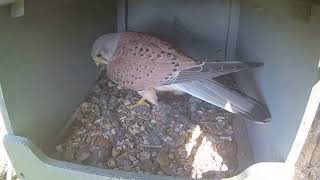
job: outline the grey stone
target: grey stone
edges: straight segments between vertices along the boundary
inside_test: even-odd
[[[125,106],[129,106],[131,104],[130,100],[126,99],[125,98],[124,102],[123,102]]]
[[[139,159],[141,160],[145,160],[150,159],[151,154],[149,153],[151,152],[143,151],[139,154]]]
[[[115,160],[111,158],[110,158],[107,163],[107,165],[111,168],[116,168],[117,167],[116,164]]]
[[[82,162],[86,160],[90,157],[91,154],[88,149],[82,149],[78,150],[76,155],[76,159],[78,162]]]
[[[114,157],[120,154],[120,152],[121,151],[117,150],[117,148],[113,148],[112,151],[112,157]]]
[[[165,167],[169,165],[170,161],[168,155],[168,153],[164,151],[162,151],[158,154],[157,161],[160,165],[161,166]]]

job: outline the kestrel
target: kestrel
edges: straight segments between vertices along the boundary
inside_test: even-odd
[[[122,33],[111,33],[100,36],[93,44],[91,55],[97,65],[107,65],[106,69],[107,75],[111,80],[123,87],[137,91],[143,97],[135,106],[143,104],[145,99],[153,104],[157,105],[157,91],[178,91],[172,85],[210,79],[220,76],[236,72],[247,69],[261,66],[261,63],[233,61],[219,62],[209,62],[197,61],[189,57],[169,43],[156,37],[144,33],[132,32],[126,32]]]

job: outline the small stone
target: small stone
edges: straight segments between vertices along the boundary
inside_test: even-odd
[[[95,130],[91,132],[90,135],[91,137],[101,135],[102,134],[100,130]]]
[[[149,159],[142,161],[142,166],[141,166],[143,170],[147,171],[151,171],[154,165],[153,164],[151,160]]]
[[[92,140],[92,137],[91,136],[87,136],[85,141],[87,142],[85,143],[91,144]]]
[[[103,118],[101,118],[96,120],[95,119],[94,124],[96,124],[101,123],[103,120]]]
[[[176,173],[177,176],[185,177],[189,175],[188,174],[184,169],[185,168],[177,168]]]
[[[137,158],[131,155],[129,155],[130,162],[131,160],[132,162],[137,160]]]
[[[173,142],[173,138],[169,136],[167,136],[163,138],[163,141],[167,144],[172,144]]]
[[[183,124],[177,124],[174,129],[175,132],[178,133],[182,130]]]
[[[175,174],[174,170],[175,172],[175,167],[171,166],[173,165],[171,164],[168,166],[161,166],[161,168],[165,173],[167,175],[171,176]]]
[[[199,111],[198,109],[197,114],[202,115],[204,112],[200,110]]]
[[[133,128],[133,130],[131,130],[135,133],[133,134],[139,134],[140,132],[139,128]]]
[[[222,120],[218,120],[218,125],[217,123],[218,127],[222,128],[220,129],[226,129],[224,127],[226,123],[224,123],[226,122]]]
[[[168,157],[170,157],[168,158],[172,160],[175,159],[175,155],[173,153],[169,153]]]
[[[113,148],[112,151],[112,157],[114,157],[120,154],[120,152],[121,151],[117,150],[117,148]]]
[[[146,139],[144,139],[143,142],[144,145],[149,145],[150,144],[148,140]]]
[[[81,138],[79,137],[75,139],[74,142],[78,143],[81,142]]]
[[[75,134],[77,135],[81,135],[85,133],[86,132],[85,128],[84,130],[80,130]]]
[[[157,156],[157,152],[152,152],[151,155],[152,157],[156,157]]]
[[[219,137],[221,140],[228,141],[232,141],[232,137],[230,136],[221,136]]]
[[[131,121],[135,120],[134,116],[132,115],[128,115],[126,119],[126,121]]]
[[[117,160],[117,163],[116,163],[119,168],[120,166],[123,170],[127,171],[131,171],[132,167],[132,164],[130,160],[126,159],[122,159],[124,158]]]
[[[110,130],[111,129],[111,125],[109,124],[103,124],[102,127],[104,129]]]
[[[132,128],[128,128],[129,133],[131,133],[133,135],[137,134],[136,133]]]
[[[107,139],[102,137],[98,137],[95,141],[94,144],[100,147],[107,148],[105,149],[110,149],[112,146],[111,142]]]
[[[137,160],[133,161],[132,160],[132,164],[135,166],[137,166],[139,163],[139,161]],[[137,168],[139,168],[138,166]]]
[[[125,106],[129,106],[131,104],[130,100],[126,99],[125,98],[124,102],[123,102]]]
[[[116,135],[116,130],[115,129],[111,129],[111,133],[112,135]]]
[[[160,152],[157,158],[157,161],[160,165],[161,166],[165,167],[169,165],[170,161],[168,155],[168,153],[164,151],[160,151]]]
[[[188,138],[189,134],[188,136],[188,132],[184,131],[182,131],[178,134],[184,139]]]
[[[112,158],[110,158],[107,163],[107,165],[111,168],[116,168],[116,163],[114,159]]]
[[[143,151],[139,154],[139,159],[141,160],[145,160],[150,159],[151,154],[149,153],[151,152]]]
[[[234,132],[232,131],[234,130],[229,129],[225,129],[224,132],[226,134],[231,136],[231,134],[232,136]]]
[[[181,159],[187,158],[188,157],[188,153],[186,149],[184,148],[179,148],[177,152],[176,151],[176,156]]]
[[[221,116],[217,116],[215,119],[218,121],[221,120],[225,120],[225,117]]]
[[[76,159],[78,162],[82,162],[88,159],[90,156],[91,155],[88,149],[82,149],[78,150],[76,155]]]
[[[212,110],[208,110],[207,112],[212,114],[214,112]]]
[[[81,120],[82,123],[86,123],[90,120],[85,118],[84,118],[82,119]]]

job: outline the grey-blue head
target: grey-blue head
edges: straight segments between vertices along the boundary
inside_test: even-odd
[[[93,60],[94,60],[97,66],[104,64],[108,64],[113,58],[112,58],[117,47],[120,36],[120,34],[116,33],[111,33],[100,36],[99,38],[97,38],[92,47],[91,56]]]

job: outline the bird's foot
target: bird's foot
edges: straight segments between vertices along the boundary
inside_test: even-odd
[[[146,102],[147,101],[143,98],[141,98],[138,102],[134,104],[129,106],[129,109],[133,109],[139,106],[144,106],[142,105],[149,107],[151,106]]]

